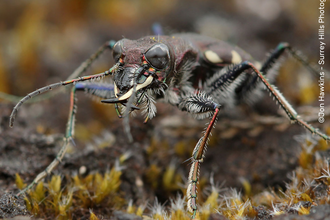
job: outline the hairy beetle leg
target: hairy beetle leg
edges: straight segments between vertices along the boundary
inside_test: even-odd
[[[303,127],[307,128],[311,133],[316,134],[329,142],[330,137],[315,128],[303,120],[275,86],[268,82],[264,75],[250,62],[246,61],[226,69],[226,73],[217,78],[210,79],[208,83],[212,87],[210,91],[204,94],[193,96],[182,100],[178,107],[182,110],[197,114],[208,112],[214,102],[208,97],[218,90],[222,90],[224,85],[216,82],[224,79],[222,78],[231,78],[230,83],[234,83],[239,76],[244,73],[251,74],[251,76],[261,80],[267,89],[284,110],[292,122],[296,122]],[[188,179],[187,196],[188,199],[187,206],[188,211],[193,212],[193,219],[197,212],[197,186],[199,178],[199,173],[200,165],[203,161],[206,151],[208,137],[219,113],[219,105],[213,109],[214,113],[212,118],[203,136],[196,145],[191,158],[191,166]],[[290,47],[286,44],[280,44],[269,58],[263,65],[261,68],[266,73],[271,68],[273,63],[277,60],[284,50]],[[255,83],[258,82],[256,79]]]
[[[330,140],[330,137],[320,131],[312,126],[302,119],[300,117],[298,114],[281,93],[274,85],[270,84],[263,74],[251,63],[246,61],[241,64],[242,66],[242,71],[250,69],[254,73],[258,76],[271,94],[274,98],[284,110],[288,116],[291,121],[291,122],[295,123],[296,122],[303,127],[304,127],[309,130],[312,134],[316,134],[325,140],[328,141]]]
[[[187,206],[188,211],[193,213],[193,218],[195,217],[197,210],[197,186],[199,178],[199,173],[200,165],[203,161],[207,149],[207,145],[211,131],[216,122],[216,120],[220,110],[220,105],[214,102],[211,97],[207,96],[204,92],[199,92],[199,93],[191,95],[187,97],[183,98],[178,106],[181,110],[186,111],[195,115],[200,118],[204,118],[208,116],[212,116],[210,122],[205,130],[203,136],[199,140],[194,149],[192,154],[191,161],[191,166],[188,179],[187,196],[188,201]]]
[[[189,211],[193,213],[193,218],[195,217],[197,210],[197,186],[199,178],[199,173],[200,165],[203,161],[207,148],[207,143],[212,129],[216,121],[218,114],[219,114],[220,106],[218,106],[214,109],[214,113],[212,118],[204,133],[203,137],[200,138],[193,151],[191,159],[192,162],[190,170],[188,179],[187,196],[188,200],[187,205],[188,212]]]

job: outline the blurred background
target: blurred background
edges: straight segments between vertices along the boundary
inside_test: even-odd
[[[23,96],[40,87],[65,79],[72,73],[74,69],[107,40],[117,40],[124,38],[136,39],[146,35],[152,34],[151,27],[156,22],[162,26],[165,34],[180,32],[194,32],[218,38],[238,45],[258,60],[263,60],[267,52],[276,47],[279,42],[285,41],[291,43],[293,47],[300,49],[312,62],[317,62],[319,54],[318,27],[319,5],[318,1],[303,0],[299,1],[293,0],[237,0],[233,1],[217,0],[169,0],[165,1],[147,0],[96,0],[68,0],[50,1],[38,0],[30,1],[18,0],[14,1],[4,0],[0,2],[0,91],[19,96]],[[298,82],[299,90],[295,85],[288,92],[295,103],[309,103],[315,100],[318,94],[318,88],[311,89],[307,82],[313,80],[310,75],[299,74],[301,66],[292,64],[288,68],[287,74],[279,77],[279,81],[288,89],[293,82]],[[110,67],[112,63],[111,53],[107,53],[96,62],[87,74],[102,72]],[[65,119],[67,109],[65,105],[63,113],[56,108],[56,122],[65,123],[61,120],[61,113]],[[95,113],[102,119],[109,109],[105,107],[107,111],[85,110],[88,115]],[[33,113],[42,115],[44,111],[41,109]],[[301,90],[307,89],[308,93],[301,94]],[[326,54],[329,54],[330,47],[326,47]],[[56,123],[50,119],[50,123]],[[89,107],[85,105],[84,109]]]
[[[308,0],[170,0],[163,1],[149,0],[35,0],[0,0],[0,91],[17,96],[23,96],[41,87],[66,79],[75,69],[107,40],[119,40],[123,38],[135,39],[152,34],[152,25],[157,22],[161,25],[165,34],[181,32],[193,32],[221,39],[240,46],[257,60],[264,60],[267,53],[273,49],[281,42],[287,42],[304,53],[313,63],[317,63],[319,56],[318,24],[319,10],[319,2]],[[17,124],[22,126],[25,130],[9,130],[7,124],[14,102],[0,99],[0,114],[2,118],[0,130],[0,142],[7,143],[0,146],[7,146],[7,152],[17,146],[25,146],[18,141],[34,133],[45,134],[63,134],[68,115],[69,103],[69,92],[39,103],[23,105],[18,114]],[[160,116],[143,126],[143,119],[132,119],[131,123],[134,140],[146,148],[154,143],[151,139],[158,136],[166,140],[168,145],[159,157],[164,161],[160,165],[168,165],[174,153],[181,155],[176,164],[186,170],[181,173],[186,179],[188,166],[181,163],[189,157],[206,121],[196,123],[198,128],[190,134],[187,130],[176,134],[165,131],[170,122],[178,122],[168,117],[167,126],[163,119],[167,116],[185,115],[172,106],[159,104],[158,111]],[[123,143],[128,150],[131,146],[127,142],[122,130],[122,124],[117,117],[113,106],[92,101],[83,94],[78,94],[78,108],[75,140],[81,149],[96,136],[101,136],[105,129],[114,133],[119,143]],[[319,106],[317,99],[319,95],[318,78],[311,74],[297,62],[285,62],[277,81],[279,88],[294,106]],[[252,161],[256,155],[252,149],[257,145],[274,145],[269,152],[277,152],[278,135],[286,136],[283,146],[291,146],[294,135],[305,131],[297,125],[293,133],[278,132],[269,127],[264,137],[252,134],[247,131],[240,137],[236,137],[236,143],[224,143],[220,140],[215,140],[210,144],[223,146],[222,151],[235,145],[237,150],[246,145],[250,150]],[[3,161],[9,158],[3,151],[0,165],[0,187],[4,181],[9,185],[13,183],[15,172],[31,169],[29,175],[22,176],[31,181],[36,172],[40,172],[52,159],[57,149],[48,154],[48,161],[44,161],[41,168],[35,165],[37,171],[17,163],[10,166]],[[212,171],[217,172],[223,168],[224,173],[218,173],[217,181],[227,180],[228,185],[239,185],[237,175],[246,176],[244,172],[253,171],[253,167],[246,170],[244,165],[238,165],[238,170],[231,170],[230,156],[234,153],[228,152],[229,161],[223,161],[229,166],[209,164],[202,167],[204,174]],[[113,65],[111,52],[106,53],[94,63],[85,75],[103,72]],[[326,56],[330,54],[330,4],[326,4]],[[207,161],[223,162],[215,156],[221,154],[210,147]],[[282,182],[288,171],[285,169],[274,182]],[[223,128],[227,133],[220,137],[234,137],[229,128]],[[180,139],[187,148],[180,154],[179,145]],[[267,103],[271,103],[269,108],[277,108],[270,98],[266,97]],[[265,162],[265,154],[260,151],[259,157]],[[315,125],[326,131],[325,126],[315,123]],[[269,176],[264,176],[258,179],[270,180]],[[41,148],[30,154],[36,156]],[[184,140],[192,134],[192,141]],[[329,69],[329,63],[327,58],[325,68]],[[259,172],[267,174],[268,168]],[[326,94],[328,106],[330,95]],[[11,160],[15,160],[16,154],[22,154],[16,152]],[[242,156],[238,155],[237,161],[241,161]],[[103,137],[107,144],[112,142]],[[90,157],[91,163],[97,158]],[[30,161],[38,161],[31,156]],[[157,161],[156,156],[149,161]],[[329,83],[325,90],[330,91]],[[177,152],[172,151],[175,144]],[[101,166],[96,163],[95,170]],[[251,134],[251,139],[244,138]],[[21,162],[26,160],[22,155]],[[43,156],[37,160],[43,161]],[[189,118],[185,116],[180,120]]]

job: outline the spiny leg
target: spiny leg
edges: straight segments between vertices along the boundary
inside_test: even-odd
[[[241,78],[242,74],[255,75],[265,85],[267,89],[285,111],[288,116],[292,122],[296,122],[300,125],[308,129],[311,133],[316,134],[326,140],[330,140],[330,137],[316,129],[301,118],[298,114],[274,85],[271,84],[265,77],[251,62],[246,61],[231,67],[227,67],[221,70],[217,79],[213,77],[205,82],[205,90],[207,95],[214,97],[225,94],[227,95],[223,99],[225,103],[227,100],[232,99],[233,96],[237,95],[236,92],[237,85],[242,85]]]
[[[191,159],[191,166],[188,179],[187,196],[188,201],[187,206],[188,211],[192,212],[193,214],[192,218],[194,218],[196,214],[197,210],[197,186],[199,178],[199,173],[200,165],[203,161],[207,148],[207,143],[212,129],[215,124],[220,109],[220,105],[212,101],[212,99],[203,93],[196,94],[186,98],[180,101],[179,108],[184,111],[187,111],[193,114],[197,114],[197,117],[203,118],[208,116],[213,115],[202,137],[200,138],[193,151]]]
[[[212,118],[202,138],[198,141],[197,145],[196,145],[192,155],[192,162],[191,167],[189,173],[188,180],[187,195],[188,199],[187,206],[189,211],[193,213],[193,218],[195,217],[197,210],[197,186],[199,178],[199,173],[200,165],[203,161],[207,148],[207,144],[209,136],[214,125],[216,121],[220,108],[221,107],[216,107]]]
[[[216,97],[218,90],[221,94],[227,91],[229,95],[233,95],[233,89],[238,82],[236,82],[242,74],[255,74],[260,79],[267,89],[285,111],[292,122],[296,122],[302,126],[308,129],[311,133],[316,134],[329,142],[330,137],[320,132],[300,118],[296,111],[291,106],[275,86],[271,85],[262,73],[250,62],[242,62],[242,63],[234,66],[225,68],[219,73],[219,77],[207,80],[204,86],[206,90],[206,96],[211,96]],[[213,116],[202,138],[200,139],[195,148],[191,159],[192,163],[188,179],[189,183],[187,191],[188,202],[187,206],[189,211],[193,212],[193,218],[195,217],[197,210],[197,205],[196,201],[197,197],[197,185],[199,177],[199,170],[200,164],[203,160],[205,154],[207,139],[214,124],[219,111],[219,107],[215,107]],[[192,96],[183,101],[179,104],[179,108],[185,111],[196,113],[206,112],[210,108],[204,107],[208,100],[205,100],[205,96]]]
[[[240,72],[242,72],[250,70],[258,76],[266,87],[267,89],[272,95],[284,110],[292,122],[294,123],[296,122],[303,127],[304,127],[309,130],[312,134],[316,134],[325,140],[328,141],[330,140],[330,137],[320,131],[312,126],[302,119],[300,117],[298,114],[288,102],[276,87],[268,82],[268,81],[265,77],[252,63],[246,61],[242,63],[241,62],[241,66],[239,69]]]
[[[10,121],[9,126],[12,127],[14,123],[19,107],[23,104],[28,100],[38,95],[49,91],[57,88],[61,86],[64,86],[77,83],[78,82],[99,79],[106,76],[110,75],[118,69],[119,65],[119,63],[118,63],[113,66],[113,67],[106,71],[105,72],[93,75],[80,77],[78,78],[65,81],[52,84],[41,88],[31,93],[30,93],[19,101],[14,108],[10,116]]]
[[[32,183],[28,185],[25,189],[21,190],[17,195],[18,196],[22,194],[23,194],[29,190],[41,180],[51,173],[51,172],[62,160],[66,152],[69,142],[70,141],[74,142],[73,141],[74,129],[75,117],[77,108],[76,101],[77,103],[75,92],[76,94],[76,87],[73,86],[72,89],[70,99],[70,110],[69,115],[64,142],[59,152],[56,156],[56,157],[48,167],[35,178]]]
[[[281,63],[281,59],[286,52],[288,53],[295,59],[300,63],[307,69],[316,76],[319,76],[319,71],[314,67],[312,65],[303,55],[303,54],[296,50],[292,48],[289,44],[285,42],[281,42],[270,54],[267,59],[263,63],[259,70],[264,76],[267,76],[271,83],[276,76]],[[259,77],[255,75],[252,75],[246,79],[235,90],[240,99],[248,98],[254,90],[258,89],[258,85],[260,81],[258,81]]]

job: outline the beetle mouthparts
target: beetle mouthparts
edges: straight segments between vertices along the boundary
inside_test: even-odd
[[[127,100],[120,100],[117,98],[111,98],[109,99],[101,100],[102,103],[107,103],[112,104],[119,103],[125,105],[123,106],[127,106]],[[131,104],[129,107],[134,110],[140,110],[140,108],[136,106]]]
[[[120,103],[124,103],[128,101],[126,100],[120,100],[117,98],[111,98],[109,99],[101,100],[102,103],[107,103],[111,104]]]

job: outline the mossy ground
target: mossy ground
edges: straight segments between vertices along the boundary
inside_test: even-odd
[[[182,163],[189,155],[192,144],[183,136],[172,136],[169,140],[162,135],[155,139],[151,136],[158,130],[153,129],[142,140],[143,144],[136,143],[129,145],[122,140],[118,140],[118,136],[108,132],[97,137],[82,150],[71,149],[61,165],[55,170],[55,174],[51,175],[28,192],[25,198],[19,198],[25,201],[26,209],[32,215],[45,219],[57,218],[62,219],[109,219],[128,214],[133,218],[176,219],[190,219],[191,215],[186,210],[185,191],[189,162]],[[232,139],[236,139],[236,143],[242,148],[237,154],[245,154],[238,164],[236,159],[222,157],[233,152],[224,151],[226,146],[219,148],[218,143],[225,140],[220,136],[211,138],[209,152],[213,152],[208,159],[208,154],[202,167],[198,202],[200,207],[196,219],[208,219],[220,214],[229,219],[253,218],[266,219],[282,214],[309,214],[312,207],[329,203],[328,197],[330,180],[329,163],[326,159],[329,155],[328,145],[322,140],[314,139],[308,134],[303,135],[299,134],[293,137],[295,144],[292,152],[295,161],[288,157],[284,147],[277,147],[277,151],[284,153],[281,157],[271,155],[275,152],[269,153],[262,158],[259,157],[261,148],[254,142],[258,137],[236,135],[227,141],[233,144]],[[52,137],[39,134],[31,138],[28,133],[19,139],[27,145],[32,145],[29,155],[38,154],[31,159],[44,161],[48,154],[48,161],[55,157],[46,152],[51,148],[53,153],[60,147],[61,139],[56,136]],[[47,164],[40,166],[38,161],[32,161],[24,173],[15,174],[15,170],[21,170],[13,165],[7,172],[12,174],[12,180],[7,180],[7,188],[13,192],[17,192],[33,179],[33,174],[41,171]],[[267,172],[263,173],[256,170],[254,163],[245,169],[240,167],[242,163],[246,164],[253,159],[263,161],[263,170],[267,167]],[[212,163],[213,157],[225,160],[232,167],[233,173],[217,169],[218,161]],[[17,156],[19,161],[26,157],[26,152],[22,155],[16,155],[20,149],[7,149],[7,157]],[[17,133],[5,128],[6,140],[12,139]],[[185,132],[193,134],[197,138],[200,133],[198,128]],[[272,126],[258,124],[268,131],[272,132]],[[184,123],[177,127],[171,127],[171,130],[185,129]],[[277,165],[284,163],[290,165],[283,169]],[[222,131],[221,126],[217,126],[214,133]],[[254,158],[249,157],[248,151],[254,152]],[[166,133],[167,126],[160,128]],[[250,142],[251,148],[243,145]],[[113,144],[105,147],[105,142]],[[292,128],[288,127],[282,135]],[[297,127],[300,133],[305,131]],[[264,154],[270,149],[266,147]],[[233,181],[227,183],[226,178]],[[273,131],[273,135],[280,135]],[[18,130],[23,128],[17,125]],[[126,134],[120,133],[123,138]],[[171,147],[172,140],[175,144]],[[138,123],[138,119],[132,119]],[[16,184],[11,183],[15,180]]]

